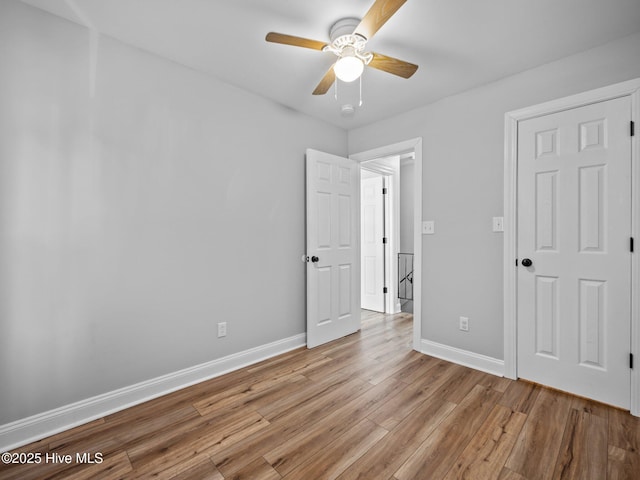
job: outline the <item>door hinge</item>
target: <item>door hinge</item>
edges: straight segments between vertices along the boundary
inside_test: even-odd
[[[634,252],[634,237],[630,237],[630,252]]]
[[[630,121],[630,136],[635,136],[635,125],[634,121]]]
[[[383,195],[387,194],[387,188],[385,187],[382,188],[382,193]]]
[[[388,237],[383,237],[383,244],[387,244],[388,239],[386,238]]]
[[[632,369],[633,369],[633,355],[631,352],[629,355],[629,368]]]
[[[388,293],[388,289],[387,287],[383,287],[383,293],[386,294]]]

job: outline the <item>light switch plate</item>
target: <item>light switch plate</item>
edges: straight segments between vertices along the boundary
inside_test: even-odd
[[[502,217],[493,217],[493,232],[503,232],[504,230],[504,218]]]
[[[426,234],[431,235],[435,233],[435,228],[434,221],[423,221],[422,224],[422,234]]]

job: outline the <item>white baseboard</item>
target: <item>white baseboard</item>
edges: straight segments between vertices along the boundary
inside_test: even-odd
[[[241,368],[295,349],[306,345],[306,334],[299,334],[294,336],[168,374],[58,408],[4,425],[0,425],[0,452],[4,452],[60,432],[89,422],[124,409]]]
[[[421,352],[425,354],[465,366],[491,374],[499,376],[504,376],[504,361],[491,357],[460,349],[428,340],[421,339]]]

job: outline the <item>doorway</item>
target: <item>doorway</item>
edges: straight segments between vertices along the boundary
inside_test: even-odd
[[[413,313],[413,269],[414,251],[413,224],[415,169],[414,152],[406,152],[402,154],[361,162],[361,304],[363,309],[392,314],[403,312]]]
[[[361,169],[361,305],[363,309],[392,314],[401,312],[397,293],[398,273],[394,260],[398,254],[400,231],[399,227],[400,197],[400,155],[392,156],[365,161],[360,164]]]
[[[413,312],[413,349],[420,351],[421,327],[421,273],[420,268],[422,256],[421,222],[422,214],[422,138],[410,140],[351,155],[348,157],[359,163],[362,171],[374,169],[374,172],[386,176],[389,180],[388,195],[392,197],[395,189],[396,203],[387,209],[395,213],[395,225],[389,228],[397,232],[389,235],[388,254],[385,260],[388,270],[386,309],[387,313],[399,313],[403,306],[398,296],[398,254],[411,252],[401,252],[402,247],[413,250],[413,272],[411,276],[413,297],[411,308]],[[410,166],[411,174],[410,179],[401,186],[401,171],[404,165]],[[401,208],[401,191],[410,194],[410,199],[404,198],[411,208]],[[385,163],[394,158],[398,166],[395,176]],[[410,246],[402,245],[403,235],[406,241]]]

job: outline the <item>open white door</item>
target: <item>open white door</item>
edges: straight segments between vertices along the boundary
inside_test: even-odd
[[[381,175],[373,174],[368,178],[361,176],[361,308],[384,313],[385,309],[385,263],[383,238],[384,234],[384,210],[383,179]]]
[[[358,331],[360,327],[360,273],[359,224],[360,192],[359,166],[355,161],[308,148],[306,155],[307,300],[307,347],[311,348]]]

